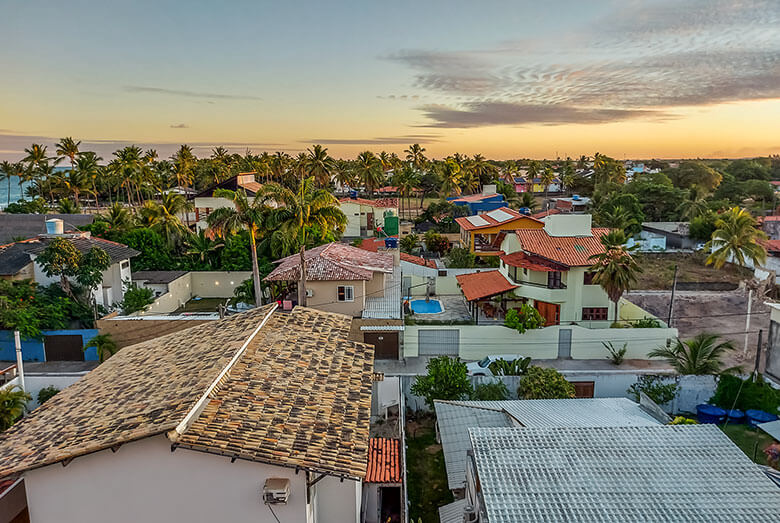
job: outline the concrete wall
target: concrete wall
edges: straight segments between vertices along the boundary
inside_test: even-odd
[[[627,343],[626,359],[647,359],[647,352],[664,345],[677,337],[677,329],[639,329],[635,328],[617,329],[590,329],[576,325],[564,326],[554,326],[527,331],[523,334],[503,326],[481,325],[414,325],[405,327],[403,349],[405,357],[415,357],[419,355],[418,337],[421,330],[435,330],[446,329],[459,331],[459,357],[465,360],[478,360],[488,355],[499,354],[515,354],[536,359],[554,359],[558,357],[558,343],[560,330],[571,330],[571,358],[576,359],[606,359],[609,353],[602,343],[610,341],[618,348]]]
[[[360,491],[360,482],[323,479],[313,488],[316,507],[306,507],[306,473],[295,473],[294,469],[238,460],[232,464],[229,458],[183,449],[171,453],[169,440],[161,435],[125,444],[115,453],[107,450],[74,459],[66,468],[56,464],[27,472],[25,480],[31,521],[42,523],[138,522],[221,521],[236,523],[274,523],[276,519],[261,499],[262,488],[266,478],[288,478],[291,483],[291,496],[287,505],[274,505],[273,509],[280,521],[287,523],[305,523],[309,510],[317,516],[315,521],[358,522],[359,512],[355,507]]]
[[[235,290],[244,280],[252,278],[252,271],[193,271],[187,273],[167,285],[168,292],[156,298],[154,303],[149,306],[146,311],[140,312],[136,315],[142,316],[171,313],[181,307],[195,296],[203,298],[232,298]],[[148,286],[155,289],[159,286]]]
[[[44,337],[38,339],[21,339],[23,361],[46,361],[44,342]],[[0,361],[16,361],[15,345],[14,336],[12,331],[0,331]],[[42,331],[42,336],[51,335],[82,335],[82,346],[89,342],[92,338],[98,334],[98,329],[64,329],[60,330],[48,330]],[[84,359],[87,361],[97,361],[97,354],[95,348],[89,348],[84,353]]]

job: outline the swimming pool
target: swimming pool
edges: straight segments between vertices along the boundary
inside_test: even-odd
[[[411,300],[410,305],[413,312],[419,314],[434,314],[443,312],[444,309],[443,306],[439,300],[432,299],[428,301],[424,299]]]

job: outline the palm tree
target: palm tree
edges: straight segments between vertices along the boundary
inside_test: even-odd
[[[74,172],[76,157],[80,155],[79,148],[81,141],[76,141],[71,137],[64,137],[55,146],[55,152],[61,158],[69,158],[71,175]],[[78,190],[75,191],[76,203],[78,206]]]
[[[614,322],[618,322],[618,303],[623,294],[636,283],[638,273],[642,272],[642,268],[638,264],[629,251],[624,245],[627,240],[625,234],[622,230],[613,230],[603,235],[600,240],[605,249],[602,253],[591,256],[595,263],[589,270],[595,273],[593,281],[601,286],[615,306]]]
[[[96,180],[101,174],[101,170],[98,162],[103,159],[99,157],[93,152],[85,152],[80,154],[76,160],[75,167],[75,172],[78,178],[84,181],[91,186],[92,192],[95,198],[96,204],[99,208],[98,192],[96,186]],[[78,204],[78,192],[75,197]]]
[[[110,334],[98,334],[88,341],[83,349],[85,352],[88,348],[95,347],[100,364],[118,352],[119,348],[113,339]]]
[[[440,164],[439,165],[439,174],[441,181],[441,197],[453,196],[457,196],[461,194],[460,186],[462,178],[461,167],[455,158],[450,157]]]
[[[20,180],[24,167],[22,163],[16,163],[7,161],[3,161],[0,165],[0,173],[2,173],[2,179],[7,180],[7,205],[10,205],[11,181],[16,175]]]
[[[545,200],[545,204],[549,207],[548,199],[549,185],[552,184],[555,179],[555,172],[549,165],[545,165],[542,170],[540,174],[540,180],[544,187]]]
[[[140,147],[133,145],[124,148],[113,153],[116,159],[112,164],[112,169],[118,180],[120,180],[119,187],[125,187],[128,203],[133,204],[132,187],[136,182],[140,176],[141,169],[143,162],[142,155],[142,151]],[[140,195],[136,189],[138,196],[138,202],[140,205]]]
[[[179,217],[180,214],[187,214],[193,205],[182,195],[169,192],[161,194],[160,202],[145,201],[140,211],[143,222],[157,231],[162,236],[167,239],[170,246],[175,245],[178,240],[190,231],[182,222]]]
[[[401,214],[403,214],[403,203],[405,197],[407,201],[407,206],[409,208],[410,196],[419,183],[419,177],[416,171],[409,165],[405,165],[395,176],[394,184],[396,185],[400,197],[401,205]]]
[[[530,212],[534,212],[538,208],[538,204],[532,192],[523,192],[520,197],[520,201],[519,203],[520,207],[524,207],[528,208]]]
[[[758,242],[767,238],[766,234],[756,228],[756,222],[747,210],[738,207],[734,207],[719,216],[715,223],[716,230],[712,233],[712,238],[704,247],[712,252],[706,260],[706,264],[713,264],[716,269],[720,269],[728,260],[744,267],[749,260],[756,266],[762,265],[766,260],[767,254],[765,248]]]
[[[380,186],[384,184],[384,173],[382,169],[381,163],[374,153],[370,151],[364,151],[359,154],[356,160],[355,174],[368,192],[371,198],[375,190]]]
[[[483,185],[490,182],[496,174],[497,170],[495,166],[487,162],[483,155],[479,154],[475,154],[471,161],[471,169],[475,174],[479,180],[479,189],[481,190]]]
[[[323,187],[327,186],[331,182],[332,174],[336,167],[334,159],[328,155],[328,149],[324,148],[320,145],[315,145],[307,150],[307,154],[304,161],[304,167],[309,176],[313,176],[319,185]]]
[[[191,234],[185,241],[187,248],[185,254],[196,257],[202,264],[207,264],[211,267],[210,259],[213,253],[225,246],[224,242],[216,241],[206,235],[204,230],[200,230],[197,234]]]
[[[422,170],[426,163],[427,163],[427,159],[423,153],[427,150],[416,143],[409,146],[409,148],[404,150],[406,154],[406,160],[412,164],[418,171]]]
[[[108,208],[108,213],[101,215],[101,221],[104,221],[108,225],[110,229],[119,233],[128,230],[132,225],[133,220],[131,214],[119,202],[115,202]]]
[[[256,306],[261,306],[261,290],[256,243],[260,232],[267,228],[267,219],[270,208],[267,204],[268,199],[265,195],[266,187],[276,184],[267,184],[259,191],[251,201],[247,196],[245,189],[235,191],[224,189],[215,189],[214,197],[228,199],[233,203],[233,207],[225,207],[214,210],[207,218],[210,229],[220,238],[224,238],[228,235],[234,234],[241,230],[249,231],[251,250],[253,278],[255,294],[255,302]]]
[[[620,205],[614,205],[614,206],[602,209],[598,211],[597,216],[598,222],[600,226],[621,230],[625,231],[637,225],[636,219],[631,215],[629,211]]]
[[[263,186],[263,194],[280,205],[270,213],[269,225],[271,230],[271,248],[275,255],[286,256],[299,247],[300,259],[300,278],[298,286],[299,304],[306,306],[306,271],[304,253],[309,235],[316,230],[323,240],[330,231],[344,232],[347,219],[341,210],[337,199],[327,190],[314,190],[313,177],[301,181],[296,192],[274,183]],[[255,282],[255,288],[259,288],[259,278]]]
[[[48,163],[47,152],[47,147],[43,145],[33,143],[29,148],[25,148],[24,151],[26,155],[21,161],[24,164],[26,164],[26,168],[19,178],[20,195],[22,193],[23,183],[31,181],[37,176],[37,171],[46,163]]]
[[[27,402],[33,398],[18,386],[11,386],[0,389],[0,431],[3,431],[11,427],[25,412]]]
[[[662,347],[649,352],[648,356],[652,358],[662,358],[680,374],[689,375],[703,375],[718,374],[735,370],[736,368],[723,369],[723,357],[735,349],[732,340],[720,341],[720,335],[709,333],[702,333],[684,342],[678,339],[672,347]]]

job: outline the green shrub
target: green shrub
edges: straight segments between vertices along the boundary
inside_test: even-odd
[[[37,395],[37,400],[40,406],[41,405],[50,399],[55,395],[61,390],[52,385],[42,388]]]
[[[643,375],[638,380],[627,389],[627,394],[628,392],[637,403],[640,400],[639,393],[642,392],[658,405],[663,405],[672,401],[675,397],[678,391],[678,385],[675,383],[664,383],[664,378],[656,375]]]
[[[509,396],[509,392],[506,386],[503,382],[499,381],[497,382],[480,384],[476,386],[471,396],[471,400],[488,401],[495,401],[506,400]]]
[[[458,400],[470,397],[473,393],[473,389],[467,374],[467,366],[457,358],[451,358],[446,355],[430,359],[427,365],[427,374],[423,376],[417,376],[411,388],[412,394],[423,397],[428,406],[433,409],[435,399],[446,400]]]
[[[695,420],[682,416],[677,416],[670,422],[666,425],[695,425],[699,423]]]
[[[448,261],[447,266],[451,268],[471,268],[475,266],[475,255],[469,251],[469,249],[461,247],[455,247],[450,250],[447,259]]]
[[[750,378],[743,380],[736,376],[730,375],[720,375],[717,388],[710,402],[724,409],[737,409],[741,410],[756,409],[776,414],[780,403],[780,392],[764,381],[761,375],[754,380]]]
[[[615,365],[620,365],[623,361],[628,348],[627,346],[627,342],[623,343],[623,346],[619,349],[615,348],[612,342],[602,342],[602,345],[606,348],[609,353],[608,359]]]
[[[575,387],[565,379],[556,369],[531,366],[523,376],[518,387],[517,393],[519,398],[524,399],[556,399],[573,398],[575,395]]]
[[[646,317],[635,321],[630,325],[634,328],[662,328],[662,324],[659,320],[655,318]]]
[[[545,320],[537,310],[528,304],[523,304],[520,308],[519,312],[515,309],[510,309],[505,316],[505,326],[515,329],[522,334],[531,329],[542,328],[545,324]]]
[[[29,201],[19,200],[18,202],[9,204],[3,211],[10,214],[44,214],[47,210],[46,202],[41,198],[36,198],[33,200],[27,200]]]
[[[151,304],[154,302],[154,294],[152,289],[138,286],[135,282],[127,284],[123,300],[120,305],[121,305],[122,311],[125,315],[144,310]]]
[[[531,361],[530,357],[520,359],[516,359],[509,361],[503,359],[499,359],[489,364],[490,371],[496,376],[518,376],[524,374],[527,370]]]

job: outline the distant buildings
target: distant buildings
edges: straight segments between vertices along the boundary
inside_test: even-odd
[[[249,197],[254,197],[259,191],[262,186],[256,179],[256,172],[249,172],[247,173],[241,173],[215,185],[194,195],[193,200],[196,226],[198,231],[208,228],[207,218],[214,210],[224,207],[233,207],[233,203],[224,198],[214,196],[214,192],[218,189],[225,189],[235,191],[242,189],[246,192]]]
[[[352,238],[377,236],[382,237],[399,235],[398,200],[395,198],[387,198],[372,200],[354,197],[356,198],[343,198],[339,200],[340,208],[347,218],[347,223],[344,234],[345,238]]]

